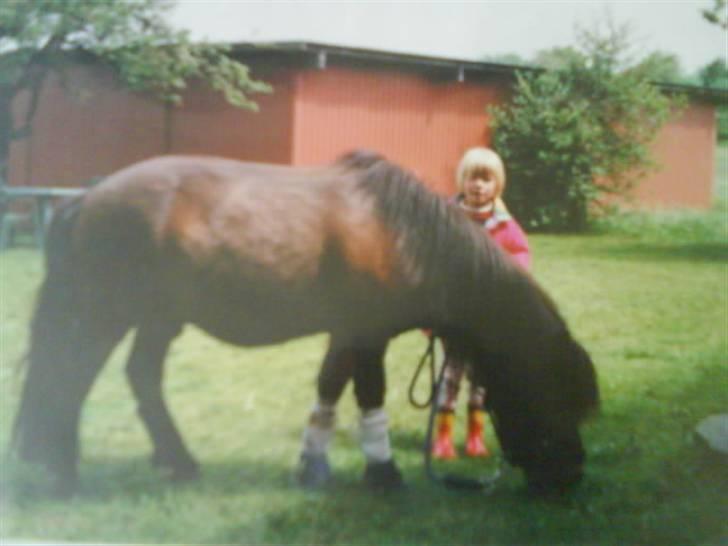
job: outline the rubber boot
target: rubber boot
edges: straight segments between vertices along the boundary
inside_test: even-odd
[[[432,456],[436,459],[453,459],[457,457],[453,441],[454,411],[442,410],[437,412],[435,425],[436,435],[432,448]]]
[[[485,416],[485,412],[478,408],[469,408],[468,415],[468,426],[465,452],[468,457],[488,457],[490,454],[485,444],[483,435]]]

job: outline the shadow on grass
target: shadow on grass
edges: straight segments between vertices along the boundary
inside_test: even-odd
[[[694,521],[696,511],[679,503],[674,511],[672,501],[685,493],[688,501],[708,492],[708,499],[717,502],[715,480],[716,463],[707,464],[703,454],[698,457],[667,456],[661,464],[659,477],[641,468],[634,459],[644,457],[651,451],[649,440],[639,453],[623,454],[618,441],[597,459],[583,484],[561,498],[545,499],[528,494],[520,475],[508,475],[491,496],[448,490],[429,482],[421,473],[420,437],[416,434],[395,434],[394,442],[410,487],[390,495],[368,491],[360,482],[362,466],[350,460],[334,469],[335,483],[323,491],[307,493],[291,482],[292,468],[286,464],[236,457],[220,462],[202,462],[202,478],[185,484],[170,484],[141,457],[90,459],[81,464],[81,490],[72,503],[79,511],[94,505],[91,517],[113,517],[120,506],[139,505],[139,509],[190,510],[207,499],[222,510],[252,507],[259,495],[273,504],[257,505],[256,528],[265,544],[385,544],[409,543],[428,544],[582,544],[593,541],[595,531],[600,535],[600,544],[647,543],[673,544],[696,543],[713,540],[720,531],[720,508],[707,511],[701,506],[700,521]],[[216,521],[212,543],[237,543],[251,534],[251,523],[232,518]],[[33,509],[32,501],[47,502],[36,489],[34,498],[4,499],[19,507]],[[13,485],[14,494],[19,493],[17,480]],[[417,448],[415,453],[407,453],[409,446]],[[665,523],[675,518],[677,525]],[[248,491],[255,494],[245,501]]]
[[[269,462],[238,457],[212,462],[200,461],[201,477],[187,482],[175,482],[167,479],[162,471],[153,467],[147,457],[85,458],[79,465],[79,486],[72,498],[83,502],[106,503],[119,499],[132,499],[137,498],[162,499],[171,492],[183,494],[210,495],[217,497],[235,497],[249,490],[257,493],[302,493],[328,497],[336,503],[343,496],[369,494],[378,497],[382,493],[367,489],[362,480],[364,465],[357,456],[343,461],[332,460],[333,479],[330,485],[318,491],[304,491],[295,480],[295,459],[289,466],[278,461]],[[39,502],[65,502],[52,496],[52,478],[39,467],[14,461],[6,462],[0,483],[1,502],[21,507],[29,507]],[[429,480],[425,474],[421,456],[421,438],[416,434],[395,434],[393,440],[401,457],[396,457],[405,478],[406,486],[401,490],[382,496],[393,501],[426,491],[432,493],[448,491],[443,487]],[[524,482],[517,476],[511,476],[513,488],[525,491]],[[480,465],[475,465],[475,478]],[[414,449],[409,453],[408,445]]]
[[[595,248],[594,252],[601,256],[616,259],[627,259],[637,261],[683,261],[709,263],[728,263],[728,244],[714,243],[677,244],[671,245],[662,243],[634,242],[625,242],[621,244],[610,244]]]
[[[286,468],[279,464],[258,461],[254,462],[241,459],[210,463],[201,462],[201,476],[194,480],[178,482],[167,479],[163,472],[153,467],[147,458],[140,457],[120,458],[86,459],[79,466],[80,475],[78,488],[73,497],[78,500],[105,502],[117,498],[137,498],[142,496],[150,498],[160,498],[173,491],[182,493],[186,490],[223,496],[240,494],[241,490],[254,489],[259,492],[281,490],[295,486],[293,479],[293,467]],[[2,482],[3,501],[21,505],[33,504],[38,501],[52,500],[52,480],[46,473],[33,465],[14,462],[5,469]]]
[[[685,261],[703,263],[728,263],[728,244],[720,243],[681,243],[677,244],[653,243],[642,241],[632,241],[626,240],[619,244],[611,243],[595,248],[593,252],[602,256],[617,259],[660,261]]]

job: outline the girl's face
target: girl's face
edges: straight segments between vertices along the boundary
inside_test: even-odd
[[[486,206],[495,199],[497,190],[497,182],[494,173],[489,169],[476,169],[464,180],[463,187],[465,204],[474,208],[480,208]]]

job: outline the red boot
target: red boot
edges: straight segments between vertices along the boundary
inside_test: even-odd
[[[441,410],[437,413],[435,426],[436,430],[436,437],[433,443],[432,450],[432,456],[436,459],[453,459],[457,457],[452,436],[454,420],[454,412],[447,410]]]
[[[478,408],[469,408],[468,415],[468,427],[465,453],[469,457],[488,457],[490,454],[485,444],[483,436],[485,412]]]

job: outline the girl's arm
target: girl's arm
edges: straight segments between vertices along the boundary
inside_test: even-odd
[[[511,220],[506,223],[501,244],[504,250],[522,267],[527,270],[530,269],[530,250],[526,236],[522,229],[515,220]]]

